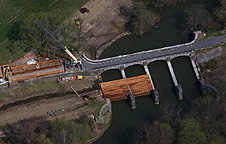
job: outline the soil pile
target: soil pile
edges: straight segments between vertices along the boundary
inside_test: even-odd
[[[85,51],[88,56],[89,57],[93,59],[98,58],[103,50],[104,49],[108,46],[108,43],[112,41],[116,37],[124,36],[121,34],[125,32],[124,25],[126,21],[120,14],[120,10],[119,10],[121,6],[132,6],[132,4],[131,0],[125,0],[127,1],[121,0],[92,0],[88,2],[83,6],[83,8],[87,8],[89,12],[81,13],[79,17],[82,19],[81,28],[81,40],[83,44],[82,48],[81,49]]]

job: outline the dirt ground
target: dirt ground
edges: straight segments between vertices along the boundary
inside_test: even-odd
[[[54,119],[58,117],[63,117],[67,119],[78,119],[83,116],[91,113],[95,111],[95,109],[87,108],[86,107],[78,108],[78,107],[82,106],[87,102],[82,99],[83,98],[76,96],[78,95],[72,94],[74,95],[68,95],[66,96],[49,99],[40,100],[38,101],[32,102],[28,104],[24,104],[10,108],[4,111],[0,111],[0,125],[11,124],[19,121],[25,119],[34,117],[45,116],[47,117],[47,120]],[[58,109],[62,109],[66,112],[60,114],[56,116],[51,116],[47,115],[48,110],[49,111],[58,110]],[[98,91],[94,91],[87,93],[82,93],[84,94],[99,95]]]
[[[8,89],[0,93],[0,107],[6,104],[14,102],[20,100],[22,100],[37,96],[40,96],[53,93],[62,93],[71,92],[73,93],[73,89],[72,91],[71,87],[75,89],[74,90],[79,91],[86,91],[93,88],[95,86],[95,82],[96,78],[87,76],[88,77],[84,77],[82,80],[68,81],[70,82],[63,81],[58,84],[57,85],[56,81],[52,81],[51,83],[47,84],[46,85],[41,83],[37,84],[32,84],[28,86],[24,87],[20,87],[15,89]]]
[[[123,17],[120,16],[119,12],[119,8],[122,6],[131,6],[132,4],[131,0],[90,0],[90,1],[86,3],[83,7],[85,7],[91,12],[82,14],[80,13],[79,17],[82,19],[81,30],[81,39],[83,44],[82,49],[86,51],[86,53],[89,57],[94,59],[95,57],[97,58],[101,55],[100,54],[99,52],[96,57],[96,49],[104,49],[108,46],[107,43],[114,39],[116,37],[120,35],[124,36],[121,34],[125,32],[124,25],[126,21]]]

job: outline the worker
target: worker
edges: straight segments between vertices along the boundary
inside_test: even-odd
[[[80,19],[78,18],[76,22],[78,30],[79,29],[81,28],[80,25]]]

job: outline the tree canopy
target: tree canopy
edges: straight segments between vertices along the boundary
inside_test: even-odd
[[[171,128],[169,124],[165,123],[160,123],[157,121],[154,122],[154,123],[150,125],[151,124],[144,124],[143,127],[137,131],[135,138],[136,143],[142,144],[142,143],[159,144],[172,144],[174,139],[174,132]]]
[[[126,28],[130,30],[133,34],[141,36],[146,32],[150,30],[156,23],[160,21],[160,15],[158,14],[156,14],[150,11],[144,3],[140,2],[134,2],[134,3],[132,7],[122,7],[121,9],[121,13],[128,21],[127,25],[126,23]]]
[[[222,28],[226,28],[226,0],[220,0],[220,5],[214,12],[215,16],[216,16],[218,21],[221,23],[222,27]]]
[[[178,3],[180,3],[188,1],[189,0],[155,0],[150,3],[155,7],[159,8],[160,9],[166,6],[174,6]]]
[[[12,35],[14,36],[10,39],[13,41],[13,45],[11,45],[11,51],[14,52],[19,49],[24,51],[37,50],[41,53],[54,51],[55,52],[60,51],[61,53],[61,49],[55,42],[55,41],[50,38],[49,37],[34,21],[38,21],[64,45],[68,47],[70,50],[74,51],[78,51],[79,47],[79,32],[77,29],[75,20],[72,20],[64,15],[60,9],[58,9],[49,13],[45,12],[41,12],[33,14],[30,14],[24,21],[19,23],[12,28],[8,35]],[[18,31],[16,35],[12,34],[16,31]]]
[[[200,128],[199,123],[192,119],[186,119],[181,123],[180,128],[178,134],[178,138],[177,140],[179,144],[207,144],[207,139],[204,133],[200,131]]]

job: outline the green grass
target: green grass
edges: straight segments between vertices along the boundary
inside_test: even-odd
[[[8,32],[15,23],[25,20],[28,15],[32,13],[40,12],[41,11],[45,11],[49,12],[54,10],[55,9],[67,10],[69,8],[73,8],[77,9],[81,7],[84,3],[88,1],[89,0],[0,0],[0,50],[1,54],[0,59],[0,64],[3,63],[14,60],[24,55],[26,53],[18,50],[16,53],[10,53],[10,52],[7,48],[7,47],[11,42],[7,36]]]
[[[97,101],[93,103],[90,105],[88,106],[91,108],[95,109],[95,112],[92,114],[96,117],[100,116],[99,115],[99,112],[101,108],[105,103],[106,105],[106,101],[105,100],[103,101]]]
[[[210,33],[206,33],[206,36],[200,39],[200,41],[207,40],[207,39],[219,36],[224,35],[219,32],[208,32]]]

